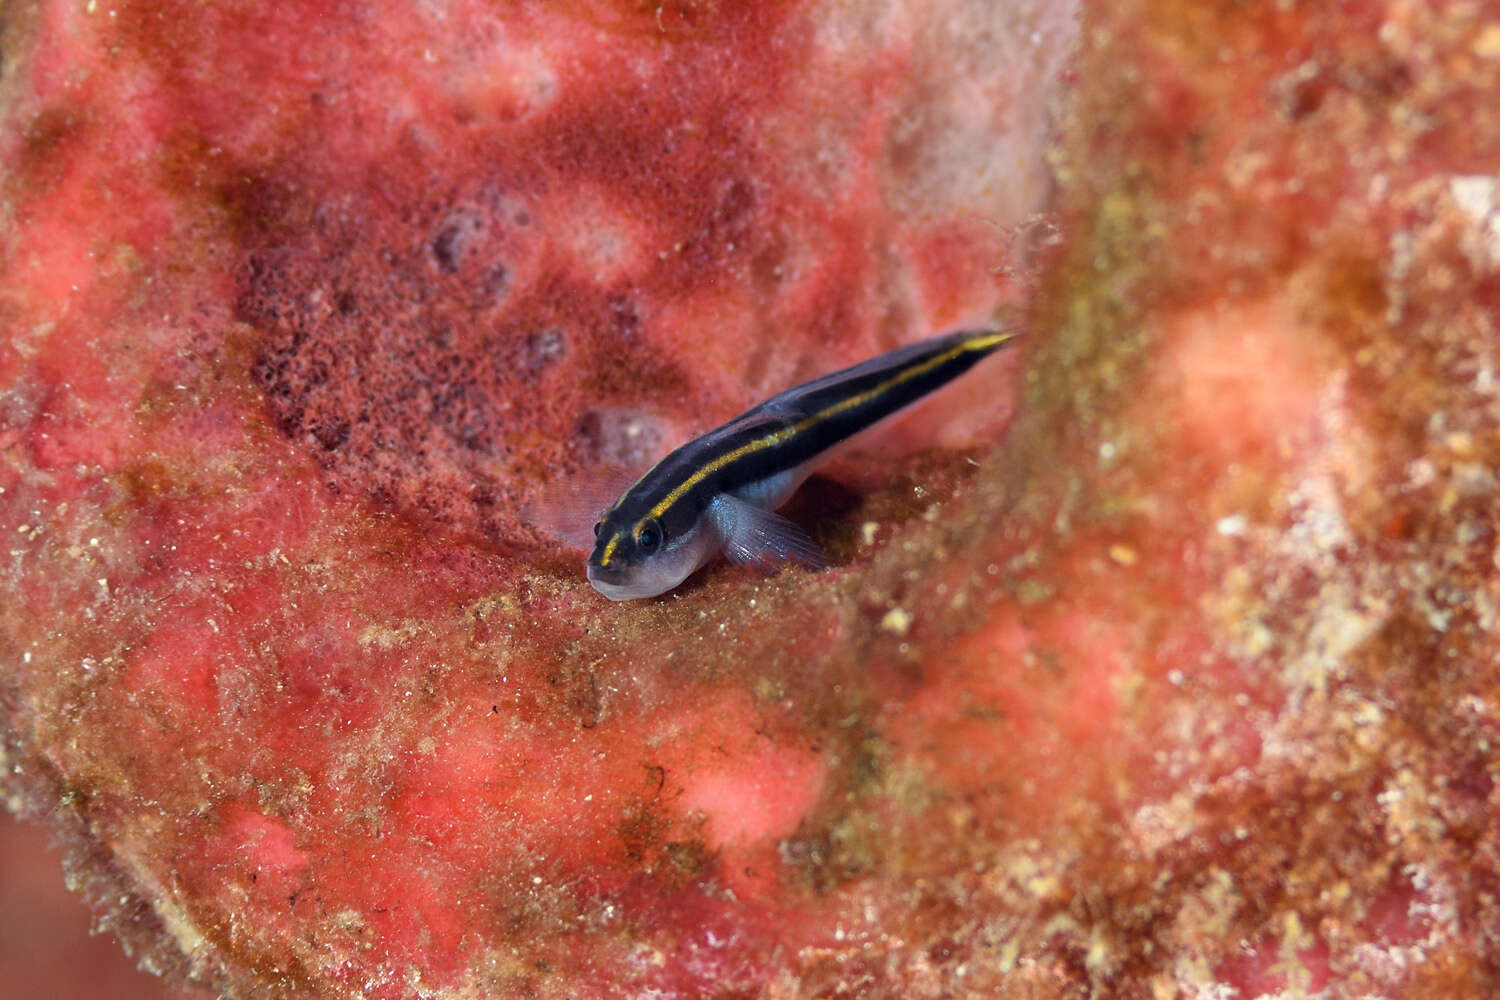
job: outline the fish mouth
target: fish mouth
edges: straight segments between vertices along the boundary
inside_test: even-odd
[[[591,585],[599,592],[611,600],[619,601],[652,597],[662,592],[662,588],[644,583],[627,570],[601,567],[590,563],[587,568],[587,576]]]

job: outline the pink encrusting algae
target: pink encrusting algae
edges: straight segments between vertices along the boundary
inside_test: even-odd
[[[1053,104],[1075,29],[1069,9],[950,0],[942,4],[439,4],[398,12],[309,0],[295,5],[43,4],[5,16],[0,311],[0,529],[8,540],[0,621],[0,718],[11,807],[52,819],[102,912],[152,966],[240,997],[640,997],[1485,996],[1499,985],[1495,467],[1500,145],[1500,21],[1479,6],[1120,4],[1084,11],[1067,100]],[[837,565],[825,574],[712,566],[668,598],[614,605],[587,587],[581,561],[534,516],[787,385],[946,325],[994,321],[1027,297],[1025,344],[967,377],[793,503]],[[1030,283],[1027,217],[1047,204],[1050,168],[1060,242]],[[1047,106],[1059,112],[1056,146],[1044,157]]]

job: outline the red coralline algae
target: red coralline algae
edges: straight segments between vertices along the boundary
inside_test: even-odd
[[[0,388],[0,529],[9,539],[0,627],[0,715],[13,809],[52,816],[106,913],[152,965],[239,996],[408,997],[1486,996],[1500,985],[1495,483],[1500,127],[1500,20],[1477,5],[1119,5],[1088,11],[1052,156],[1060,243],[1028,286],[1024,221],[1046,201],[1042,122],[1072,29],[1069,11],[956,0],[940,5],[762,4],[433,5],[398,14],[349,5],[37,5],[6,24]],[[837,565],[824,574],[715,567],[664,599],[614,606],[594,594],[541,513],[795,380],[955,322],[991,319],[1025,292],[1030,304],[1024,363],[992,361],[885,439],[887,455],[848,457],[796,502]]]

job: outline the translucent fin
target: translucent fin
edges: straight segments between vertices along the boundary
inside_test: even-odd
[[[560,479],[550,484],[542,497],[522,507],[519,513],[536,527],[562,542],[566,547],[588,551],[594,544],[593,529],[602,512],[613,504],[638,478],[638,473],[616,468],[606,468],[597,471],[594,478],[576,481]]]
[[[735,564],[753,563],[763,566],[790,560],[815,570],[827,569],[829,564],[817,544],[795,523],[777,514],[728,494],[720,494],[710,505],[707,513],[724,542],[724,555]]]

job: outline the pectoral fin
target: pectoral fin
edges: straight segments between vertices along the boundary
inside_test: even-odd
[[[707,513],[723,541],[725,556],[735,564],[755,563],[763,566],[790,560],[812,569],[826,569],[829,565],[820,549],[801,527],[786,518],[728,494],[721,494],[710,505]]]

